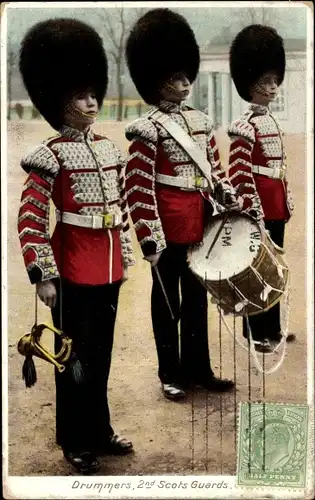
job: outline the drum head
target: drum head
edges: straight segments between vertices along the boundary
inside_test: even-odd
[[[203,243],[199,246],[195,247],[191,250],[189,261],[191,270],[202,279],[208,281],[217,281],[233,277],[246,269],[252,264],[260,249],[262,237],[260,229],[256,221],[250,217],[243,214],[235,213],[231,213],[222,228],[225,214],[214,217],[206,229],[204,235]],[[209,254],[209,251],[220,228],[221,228],[218,238]]]

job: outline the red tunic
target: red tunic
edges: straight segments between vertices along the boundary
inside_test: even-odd
[[[215,200],[205,190],[199,189],[190,191],[156,182],[156,174],[162,174],[175,177],[205,177],[198,166],[194,164],[188,154],[168,133],[163,127],[150,120],[150,110],[146,115],[130,124],[126,129],[126,136],[131,142],[126,172],[126,182],[127,196],[130,212],[143,253],[147,256],[163,250],[168,242],[183,244],[194,244],[202,241],[206,216],[205,211],[212,206],[212,210],[219,207]],[[224,189],[231,190],[231,186],[222,168],[214,135],[214,129],[205,113],[190,108],[168,103],[161,103],[160,110],[170,114],[171,119],[178,123],[198,144],[211,164],[214,183],[221,181]]]
[[[60,135],[45,142],[24,158],[21,163],[23,169],[29,174],[24,185],[19,212],[18,230],[25,263],[31,283],[61,277],[75,283],[96,285],[114,282],[122,278],[124,266],[133,265],[133,261],[124,178],[123,158],[118,148],[107,138],[96,135],[90,130],[86,136],[82,133],[69,127],[63,127]],[[85,215],[95,215],[105,213],[121,214],[122,226],[109,229],[93,229],[57,222],[55,230],[51,238],[49,232],[50,199],[59,211]]]
[[[240,193],[244,199],[244,211],[255,211],[259,219],[272,220],[289,220],[293,210],[293,205],[290,195],[286,178],[280,179],[273,178],[253,172],[253,168],[264,167],[271,171],[275,169],[285,169],[286,163],[282,133],[276,120],[269,111],[267,107],[252,104],[242,117],[231,124],[229,131],[231,139],[229,163],[229,175],[232,185],[236,187],[243,183]]]

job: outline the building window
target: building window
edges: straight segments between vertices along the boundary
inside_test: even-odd
[[[275,113],[287,114],[286,113],[286,90],[284,85],[282,85],[278,90],[278,94],[276,98],[273,102],[270,103],[270,110]]]
[[[208,101],[208,73],[200,73],[196,79],[194,83],[191,99],[187,101],[187,104],[191,103],[193,107],[203,112],[207,113]]]

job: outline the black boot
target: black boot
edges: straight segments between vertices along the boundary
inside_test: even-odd
[[[177,401],[185,399],[187,395],[181,386],[175,383],[168,384],[164,383],[162,383],[162,391],[164,396],[168,399],[175,401]]]
[[[110,436],[106,442],[97,446],[95,451],[98,456],[111,455],[125,455],[134,451],[133,449],[133,445],[131,441],[125,438],[114,433]]]
[[[86,474],[93,473],[98,471],[100,466],[99,462],[95,456],[95,455],[90,452],[72,452],[64,451],[64,457],[78,472],[82,474]]]
[[[290,343],[295,341],[296,339],[296,335],[293,333],[288,333],[286,339],[287,342]],[[278,333],[278,334],[271,338],[270,339],[270,340],[275,342],[279,342],[281,341],[283,336],[281,332]]]
[[[235,385],[233,381],[226,379],[220,379],[214,375],[212,376],[207,378],[199,381],[196,381],[194,385],[202,387],[209,391],[214,392],[225,392],[229,391],[234,388]]]

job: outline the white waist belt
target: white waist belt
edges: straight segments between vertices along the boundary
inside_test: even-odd
[[[122,222],[122,218],[121,214],[112,214],[90,215],[86,215],[76,214],[68,212],[62,212],[62,222],[64,223],[81,227],[96,229],[108,229],[113,228],[119,226]],[[61,214],[59,210],[56,210],[56,217],[57,221],[61,221]]]
[[[280,167],[275,168],[265,167],[257,165],[253,165],[252,167],[252,171],[257,174],[266,176],[270,178],[279,179],[284,179],[285,175],[285,169],[284,169]]]
[[[204,177],[200,176],[191,177],[187,177],[172,176],[158,173],[155,178],[156,182],[164,184],[181,188],[181,189],[192,190],[206,189],[208,186],[208,182]]]

